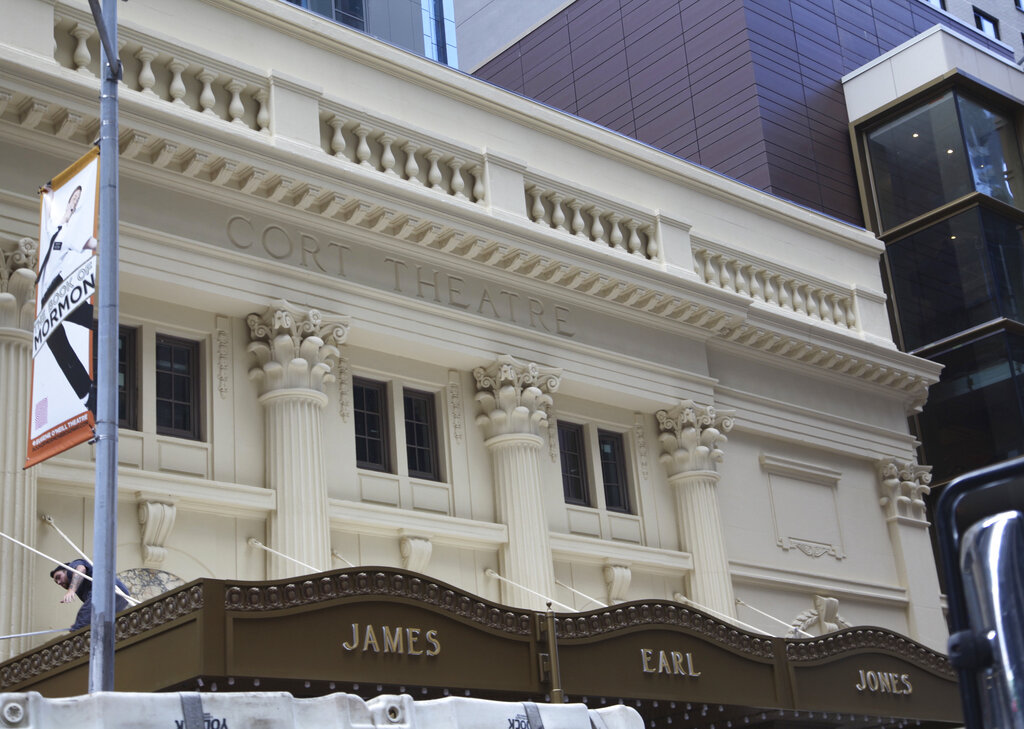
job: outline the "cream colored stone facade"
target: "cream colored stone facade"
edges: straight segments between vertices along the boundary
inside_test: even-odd
[[[684,598],[777,635],[788,630],[748,606],[798,625],[874,624],[906,633],[941,650],[946,629],[923,517],[891,509],[892,471],[917,473],[905,416],[923,403],[938,367],[898,352],[891,342],[878,268],[881,244],[868,234],[272,0],[134,0],[121,6],[121,321],[136,332],[138,428],[120,430],[118,570],[157,568],[185,581],[200,577],[262,579],[303,570],[260,549],[263,544],[322,570],[351,564],[407,566],[495,601],[537,607],[545,595],[576,609],[641,598]],[[8,0],[0,35],[0,451],[2,530],[58,557],[71,554],[45,515],[89,552],[92,539],[93,452],[88,444],[22,473],[27,412],[25,384],[33,244],[39,215],[35,188],[85,151],[98,129],[98,44],[85,0]],[[0,634],[67,626],[74,614],[47,580],[48,564],[5,544],[0,551]],[[198,342],[201,414],[198,441],[160,434],[155,411],[155,343],[165,335]],[[392,460],[389,473],[356,467],[353,377],[386,383]],[[434,395],[440,480],[409,476],[402,392],[407,389]],[[565,503],[556,425],[579,423],[589,470],[589,506]],[[622,434],[630,512],[606,509],[597,449],[599,431]],[[0,658],[32,644],[6,640]]]

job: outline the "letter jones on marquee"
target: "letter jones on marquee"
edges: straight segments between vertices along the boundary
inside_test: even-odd
[[[904,695],[912,695],[913,689],[909,675],[905,673],[901,674],[893,672],[860,669],[855,687],[858,692],[862,693],[866,691],[870,693]]]

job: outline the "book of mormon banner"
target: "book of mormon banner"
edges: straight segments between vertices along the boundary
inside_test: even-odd
[[[95,419],[96,390],[93,369],[93,298],[97,276],[98,194],[99,164],[98,147],[91,151],[40,189],[41,207],[38,272],[36,282],[36,316],[33,328],[31,405],[26,468],[92,438]]]

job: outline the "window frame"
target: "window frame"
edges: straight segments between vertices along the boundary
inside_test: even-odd
[[[200,370],[200,341],[158,333],[155,336],[154,359],[154,402],[156,425],[156,434],[198,441],[202,440],[201,417],[201,396],[202,374]],[[173,398],[160,397],[160,377],[162,373],[174,375],[171,371],[161,370],[157,351],[161,345],[186,349],[188,360],[187,377],[190,383],[188,400],[177,400]],[[160,425],[160,402],[168,400],[173,403],[187,404],[190,409],[189,423],[185,429],[177,428],[172,425]]]
[[[991,15],[977,8],[972,6],[974,20],[976,29],[985,36],[995,40],[1000,40],[999,24],[999,20]],[[986,24],[991,28],[991,33],[986,30]]]
[[[388,382],[353,376],[352,381],[352,402],[354,421],[356,462],[357,468],[393,474],[392,440],[389,394]],[[359,438],[379,443],[381,457],[379,461],[359,459]],[[379,419],[380,438],[375,438],[359,432],[361,414],[371,414]],[[360,409],[357,399],[357,392],[360,388],[375,392],[380,408],[373,412],[365,408]]]
[[[437,405],[435,393],[413,388],[403,388],[403,417],[405,429],[406,466],[409,477],[433,481],[442,481],[440,442],[438,428]],[[431,461],[430,470],[413,469],[413,450],[427,453]],[[422,425],[426,431],[426,444],[412,443],[409,434],[410,423]],[[411,420],[410,415],[409,400],[418,401],[424,405],[426,417],[423,421]]]
[[[598,457],[601,469],[602,484],[605,498],[605,510],[629,514],[633,513],[630,497],[630,492],[626,458],[625,438],[623,433],[604,429],[597,429]],[[609,482],[607,475],[605,453],[603,446],[604,442],[611,443],[615,458],[610,465],[615,472],[616,482]],[[616,494],[615,506],[610,505],[613,501],[611,494]]]
[[[556,427],[559,449],[559,464],[565,503],[577,506],[592,507],[592,501],[589,472],[587,440],[584,425],[579,423],[558,419]],[[578,476],[567,472],[567,462],[568,458],[577,458]],[[573,437],[577,439],[578,447],[574,450],[568,448],[562,434],[566,434],[566,438]],[[580,488],[580,496],[573,493],[568,479],[578,479]]]

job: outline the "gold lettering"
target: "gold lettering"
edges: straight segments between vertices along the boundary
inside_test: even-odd
[[[654,649],[641,648],[642,664],[644,673],[656,673],[655,669],[651,668],[649,663]]]
[[[872,671],[868,671],[866,674],[867,682],[868,687],[870,691],[875,692],[879,691],[879,681],[876,672]]]
[[[859,692],[863,692],[867,687],[866,685],[865,672],[862,668],[859,671],[859,681],[855,685],[856,690]]]
[[[250,220],[240,215],[235,215],[228,220],[227,227],[227,235],[232,244],[241,249],[246,249],[251,248],[255,241],[255,232]],[[247,243],[238,239],[233,229],[239,227],[243,229],[242,233],[246,233],[249,239]],[[234,226],[236,222],[244,223],[244,226]]]
[[[684,675],[688,675],[685,669],[682,665],[683,655],[678,651],[672,651],[671,655],[673,667],[673,673]]]
[[[671,668],[666,654],[664,650],[659,650],[659,656],[658,673],[671,673]]]
[[[354,650],[358,647],[359,643],[358,633],[359,623],[352,623],[352,639],[351,644],[342,642],[342,646],[345,650],[350,651]]]
[[[366,652],[372,644],[372,648],[373,652],[378,653],[380,652],[378,642],[374,632],[372,625],[367,625],[366,628],[364,641],[362,651]]]
[[[392,636],[388,626],[381,626],[384,644],[384,652],[403,652],[403,648],[402,627],[396,627]]]
[[[416,628],[406,628],[407,646],[407,651],[408,655],[422,655],[424,651],[414,649],[417,640],[419,639],[420,629]]]
[[[448,286],[448,301],[449,305],[462,309],[468,309],[469,305],[461,300],[463,293],[461,286],[464,282],[462,278],[448,274],[447,278]],[[457,282],[460,286],[455,286],[452,282]]]
[[[694,670],[692,654],[688,652],[685,655],[688,668],[688,674],[693,677],[699,677],[702,673],[702,672]]]
[[[905,694],[908,695],[912,694],[913,690],[908,674],[903,674],[900,676],[900,680],[903,685]]]
[[[428,656],[437,656],[441,651],[441,646],[438,637],[438,632],[434,629],[430,629],[426,632],[425,637],[427,642],[431,647],[427,649],[426,654]]]

